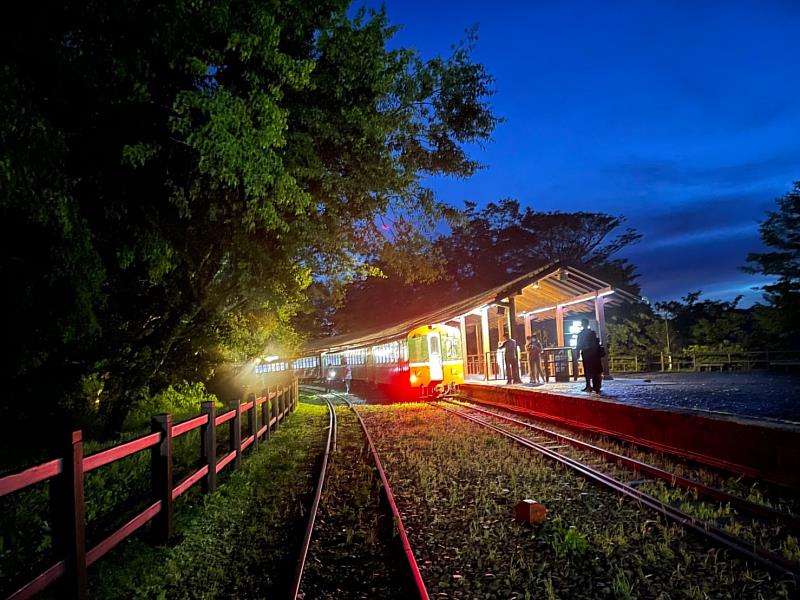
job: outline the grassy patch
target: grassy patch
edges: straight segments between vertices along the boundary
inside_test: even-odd
[[[547,462],[541,456],[459,418],[424,404],[363,408],[374,435],[408,525],[412,546],[417,553],[431,596],[459,598],[677,598],[705,594],[709,597],[770,598],[789,597],[786,585],[699,541],[678,527],[662,522],[658,516],[616,495],[589,484],[571,472]],[[548,507],[548,519],[540,526],[521,526],[511,519],[514,503],[526,498],[533,498]]]
[[[171,547],[152,547],[138,539],[130,539],[90,571],[92,598],[222,598],[267,597],[285,595],[285,587],[292,575],[298,536],[303,524],[303,496],[313,488],[312,473],[313,462],[324,443],[323,431],[327,423],[326,408],[301,404],[260,450],[246,459],[241,470],[232,474],[216,493],[205,497],[200,496],[177,512],[178,543]]]

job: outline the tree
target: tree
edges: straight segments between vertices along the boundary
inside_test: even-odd
[[[760,234],[762,241],[772,250],[765,252],[748,254],[745,271],[778,278],[774,283],[764,286],[766,305],[757,305],[755,314],[767,343],[800,350],[800,181],[796,181],[791,191],[776,200],[777,210],[767,212],[767,218],[760,224]]]
[[[539,213],[528,207],[522,209],[516,200],[506,199],[480,209],[473,203],[467,203],[465,210],[451,221],[451,233],[428,242],[415,237],[416,247],[404,246],[406,262],[404,272],[382,261],[382,274],[354,282],[349,290],[342,309],[334,316],[338,332],[374,327],[391,318],[392,322],[426,311],[508,280],[556,260],[585,268],[616,285],[626,287],[637,293],[632,265],[626,261],[612,258],[618,251],[637,240],[640,235],[629,229],[612,236],[623,223],[623,218],[599,213]],[[434,269],[424,264],[420,256],[434,257]],[[380,314],[369,309],[374,306],[384,307]],[[401,254],[394,248],[399,263]]]
[[[361,11],[350,18],[346,0],[301,1],[99,2],[95,1],[20,6],[24,14],[2,24],[0,205],[6,249],[0,273],[21,292],[7,298],[8,333],[16,352],[7,366],[13,397],[34,399],[5,412],[4,417],[37,412],[98,416],[107,434],[117,431],[144,388],[164,386],[187,373],[203,378],[222,357],[245,357],[262,344],[297,344],[290,325],[312,283],[342,281],[365,268],[378,251],[370,232],[379,214],[420,212],[433,222],[446,211],[419,182],[427,174],[468,176],[479,166],[462,150],[465,143],[487,140],[496,122],[487,104],[492,79],[470,59],[471,37],[447,58],[421,59],[412,49],[386,49],[394,30],[383,11]],[[86,380],[100,382],[89,403],[83,392]]]
[[[753,329],[752,311],[738,307],[741,296],[729,301],[701,300],[702,291],[695,291],[678,300],[660,302],[653,305],[636,305],[623,310],[612,318],[609,324],[610,352],[614,354],[652,354],[662,352],[666,354],[680,354],[693,348],[713,351],[736,348],[746,348],[751,344]]]

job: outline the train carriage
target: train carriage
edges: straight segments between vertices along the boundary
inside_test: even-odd
[[[408,400],[430,395],[436,389],[464,382],[464,367],[460,332],[458,328],[442,324],[417,327],[394,338],[371,344],[340,350],[336,349],[275,364],[270,370],[293,370],[298,378],[339,381],[343,378],[343,368],[346,363],[351,369],[353,381],[384,388],[393,399]]]

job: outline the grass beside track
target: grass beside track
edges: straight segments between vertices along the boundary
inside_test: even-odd
[[[664,522],[659,515],[591,483],[535,453],[480,427],[430,406],[421,404],[361,408],[383,459],[431,597],[444,598],[671,598],[786,598],[793,592],[786,582],[776,581],[769,573],[754,569],[720,549],[709,547],[677,526]],[[547,521],[539,526],[517,525],[511,518],[513,506],[524,498],[533,498],[548,507]]]
[[[410,581],[398,540],[393,538],[393,521],[380,506],[380,483],[370,457],[359,422],[354,414],[346,407],[337,406],[338,434],[337,450],[330,457],[327,477],[301,589],[304,598],[325,599],[376,599],[405,598],[403,583]]]
[[[90,570],[91,598],[251,598],[284,597],[294,569],[297,547],[304,517],[303,499],[313,488],[313,470],[315,459],[323,448],[327,414],[326,407],[302,403],[256,453],[246,456],[241,469],[230,476],[216,493],[204,497],[197,495],[183,506],[176,505],[176,543],[170,547],[153,547],[138,539],[130,539]]]
[[[797,537],[788,532],[781,524],[767,519],[755,519],[746,514],[740,515],[738,510],[727,503],[701,498],[698,493],[651,477],[649,481],[639,484],[638,489],[697,518],[713,524],[722,529],[751,543],[770,550],[790,561],[800,562],[800,548]],[[789,515],[796,514],[798,498],[787,493],[780,497],[766,496],[762,491],[766,486],[757,481],[747,487],[740,478],[725,475],[697,465],[691,465],[673,460],[661,454],[642,450],[631,444],[622,443],[606,438],[565,431],[527,418],[514,416],[520,421],[527,422],[592,444],[649,464],[656,465],[668,471],[723,490],[746,500],[772,507]],[[602,460],[592,467],[624,482],[635,477],[632,469]],[[483,414],[474,413],[480,418],[491,422],[522,437],[533,440],[538,434],[523,426]],[[573,450],[569,447],[565,452],[582,460],[591,459],[591,452]],[[461,408],[469,409],[475,405],[461,404]]]

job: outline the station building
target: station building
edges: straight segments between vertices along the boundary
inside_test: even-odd
[[[423,393],[436,386],[456,384],[471,380],[494,382],[505,380],[503,359],[498,360],[498,348],[509,336],[517,340],[522,375],[528,377],[525,339],[536,332],[544,342],[544,363],[549,377],[560,381],[579,378],[582,369],[575,346],[581,318],[588,318],[603,345],[607,341],[606,308],[637,302],[641,299],[576,267],[554,263],[540,268],[450,304],[387,326],[324,338],[309,343],[301,356],[291,360],[276,360],[255,367],[265,372],[293,369],[300,378],[324,378],[327,373],[340,378],[339,370],[346,362],[354,379],[399,390],[419,388]],[[606,360],[603,370],[609,375]]]

